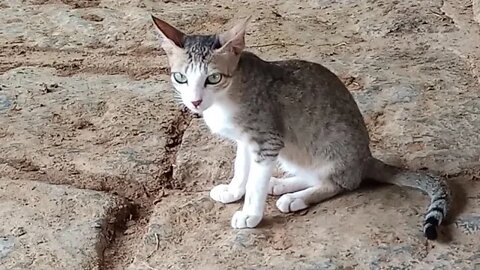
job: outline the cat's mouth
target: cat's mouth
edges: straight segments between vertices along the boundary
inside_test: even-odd
[[[195,114],[199,114],[201,115],[204,110],[201,108],[193,108],[189,106],[188,107],[188,108],[191,112]]]

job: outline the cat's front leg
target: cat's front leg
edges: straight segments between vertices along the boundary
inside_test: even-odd
[[[228,185],[224,184],[216,185],[210,192],[210,197],[216,201],[223,203],[229,203],[237,201],[241,199],[245,194],[246,185],[248,177],[250,165],[250,154],[248,149],[248,145],[244,142],[238,141],[237,146],[236,156],[234,164],[234,175],[231,181]]]
[[[267,196],[269,188],[269,184],[280,148],[276,149],[277,146],[269,144],[270,145],[260,145],[260,150],[252,151],[251,153],[251,157],[249,174],[246,186],[246,191],[244,205],[242,210],[235,213],[230,224],[234,228],[251,228],[255,227],[259,224],[263,217]]]

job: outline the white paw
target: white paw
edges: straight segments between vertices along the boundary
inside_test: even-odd
[[[231,226],[236,229],[250,228],[254,228],[255,227],[259,224],[262,219],[262,215],[251,215],[246,213],[242,211],[236,211],[232,218],[231,225]]]
[[[286,181],[282,180],[284,179],[273,177],[272,176],[269,182],[268,194],[273,195],[280,195],[284,194],[288,192],[287,190]]]
[[[210,197],[217,202],[226,203],[224,204],[234,202],[240,200],[243,196],[245,192],[241,190],[230,187],[229,185],[222,184],[214,187],[210,192]]]
[[[293,212],[301,210],[306,208],[309,206],[302,200],[304,199],[296,198],[289,194],[285,194],[279,198],[276,203],[277,208],[282,212],[285,213]]]

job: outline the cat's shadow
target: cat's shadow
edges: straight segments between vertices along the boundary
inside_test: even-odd
[[[452,197],[450,209],[446,219],[442,225],[438,227],[439,232],[438,237],[435,241],[442,243],[448,243],[453,240],[452,233],[452,225],[460,214],[464,211],[467,203],[467,199],[466,192],[464,188],[461,183],[464,182],[457,179],[459,181],[454,181],[451,179],[447,179],[448,184],[452,192]],[[392,185],[371,181],[367,181],[364,183],[362,183],[361,187],[353,192],[361,192],[370,191]],[[351,193],[346,193],[342,195],[350,194]]]
[[[465,210],[467,199],[465,188],[462,186],[461,181],[454,181],[451,179],[447,179],[447,180],[452,192],[452,204],[447,218],[441,227],[439,225],[439,234],[437,240],[434,240],[442,243],[448,243],[453,240],[452,233],[452,226],[448,226],[453,224],[458,216]],[[267,215],[263,221],[259,224],[258,229],[284,226],[292,216],[303,215],[310,211],[315,209],[318,205],[306,210],[288,214],[274,215]],[[342,196],[347,196],[356,193],[362,193],[374,190],[381,189],[382,187],[391,186],[387,184],[370,181],[362,184],[359,189],[351,192],[347,192],[336,196],[329,200],[334,200]],[[268,203],[274,205],[277,198],[276,196],[269,196]]]

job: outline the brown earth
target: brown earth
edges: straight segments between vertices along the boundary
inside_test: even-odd
[[[0,177],[0,215],[0,269],[473,269],[480,268],[480,185],[480,21],[479,2],[475,0],[416,1],[368,0],[235,1],[127,0],[76,1],[72,0],[2,0],[0,4]],[[421,233],[422,215],[428,199],[418,191],[393,187],[367,187],[296,214],[284,215],[274,208],[274,198],[270,199],[266,219],[258,229],[236,231],[229,227],[230,216],[242,204],[220,205],[208,199],[208,191],[214,184],[223,183],[232,175],[233,148],[230,143],[210,135],[202,120],[182,109],[174,97],[168,79],[168,65],[151,26],[150,13],[159,16],[188,32],[206,33],[225,29],[237,19],[253,14],[247,37],[248,49],[269,60],[299,58],[321,63],[339,75],[354,95],[365,117],[371,134],[373,153],[385,160],[414,169],[427,169],[447,176],[455,189],[456,201],[455,211],[439,242],[426,242]],[[37,184],[43,189],[36,204],[25,204],[33,193],[21,190]],[[86,225],[99,219],[105,221],[101,231]],[[45,235],[49,253],[37,245],[41,235]],[[22,213],[31,213],[39,226],[31,225]],[[65,242],[54,240],[72,230]],[[49,254],[57,259],[39,259],[39,254]],[[67,255],[62,253],[66,246],[74,246]],[[81,198],[71,204],[71,197]]]

